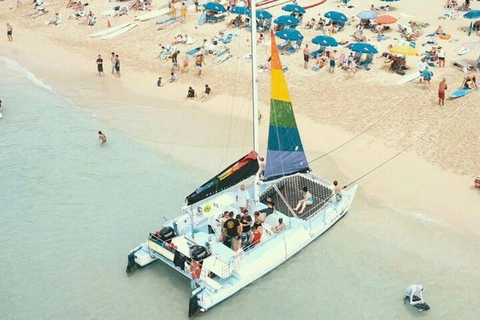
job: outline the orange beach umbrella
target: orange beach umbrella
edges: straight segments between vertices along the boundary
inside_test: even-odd
[[[382,16],[378,16],[375,20],[378,24],[391,24],[397,22],[397,19],[395,17],[388,15],[380,15]]]

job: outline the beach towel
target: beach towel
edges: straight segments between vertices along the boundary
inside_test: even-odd
[[[233,35],[231,32],[223,41],[224,44],[229,44],[231,41],[233,37]]]
[[[185,53],[188,55],[191,55],[192,56],[196,53],[200,51],[201,47],[196,47],[198,48],[195,48]]]
[[[204,12],[200,17],[197,23],[196,24],[201,26],[205,24],[206,20],[206,15]]]
[[[230,54],[226,56],[217,60],[216,63],[219,64],[223,63],[227,61],[233,57],[234,56]]]
[[[192,38],[188,36],[187,37],[186,44],[189,45],[194,44],[197,40]]]

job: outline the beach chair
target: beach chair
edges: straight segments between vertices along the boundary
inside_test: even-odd
[[[452,63],[455,67],[460,68],[465,72],[474,68],[474,66],[464,60],[460,59],[455,59]]]
[[[360,52],[355,52],[354,55],[354,61],[359,62],[362,56],[362,53]]]
[[[218,16],[208,17],[207,21],[210,23],[217,23],[223,21],[225,19],[226,15],[222,15]]]
[[[284,49],[284,53],[289,55],[294,53],[298,51],[301,47],[302,41],[296,41],[298,42],[294,43],[289,47]]]
[[[283,50],[291,45],[291,41],[289,40],[285,40],[284,42],[279,44],[280,45],[277,45],[278,50],[283,51]]]
[[[366,60],[361,62],[357,64],[357,68],[362,69],[368,71],[370,70],[370,66],[373,62],[373,54],[367,54]]]
[[[225,39],[224,38],[222,42],[225,44],[229,44],[231,41],[233,37],[233,34],[232,33],[228,34],[228,35]]]

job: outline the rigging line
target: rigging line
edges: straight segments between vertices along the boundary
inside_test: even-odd
[[[345,142],[324,154],[320,156],[309,162],[309,164],[310,164],[332,153],[353,141],[377,124],[386,117],[392,112],[399,107],[402,102],[403,102],[417,91],[419,89],[418,87],[405,97],[392,108],[388,111],[382,116],[366,128]]]
[[[436,131],[443,126],[446,122],[469,104],[467,100],[461,107],[460,107],[449,115],[438,127],[433,129],[422,136],[400,151],[396,154],[385,161],[374,168],[353,181],[346,185],[345,187],[347,187],[360,180],[372,173],[383,166],[396,158],[402,154],[409,149],[415,146],[416,144],[424,139],[431,134]]]
[[[218,171],[220,171],[223,163],[227,157],[229,146],[230,148],[231,139],[233,135],[232,134],[233,113],[234,109],[235,102],[236,86],[237,81],[238,73],[239,60],[237,58],[237,62],[235,66],[235,73],[233,91],[231,108],[229,126],[229,130],[227,133],[227,145],[224,151],[223,157],[222,158],[219,163]],[[240,31],[239,40],[237,46],[237,52],[239,52],[240,48],[241,39],[242,39],[241,35],[242,33]],[[236,123],[235,126],[236,128]]]

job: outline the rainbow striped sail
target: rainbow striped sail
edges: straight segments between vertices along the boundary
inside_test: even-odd
[[[271,89],[270,118],[268,144],[266,162],[265,179],[270,180],[300,172],[305,172],[309,171],[308,163],[306,158],[295,118],[289,93],[279,56],[279,55],[273,32],[271,34]]]

